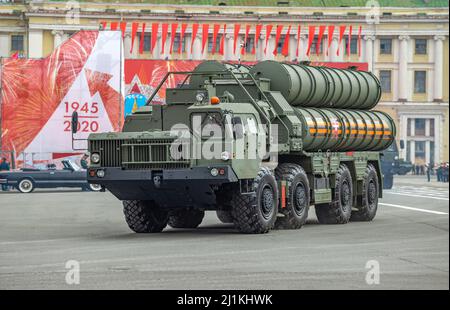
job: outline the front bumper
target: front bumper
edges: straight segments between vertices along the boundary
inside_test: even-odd
[[[213,186],[228,183],[237,182],[238,179],[230,166],[220,165],[206,167],[196,167],[185,169],[153,170],[126,170],[119,167],[95,168],[88,169],[88,182],[102,185],[115,195],[119,200],[153,200],[163,207],[173,207],[188,206],[206,208],[210,208],[216,205],[216,199]],[[216,176],[211,175],[211,168],[223,169],[223,173]],[[104,177],[96,177],[98,170],[104,170]]]
[[[0,179],[0,184],[8,184],[8,180],[6,179]]]

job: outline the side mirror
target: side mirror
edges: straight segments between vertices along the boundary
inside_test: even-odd
[[[75,110],[72,114],[71,121],[71,126],[72,134],[76,134],[78,130],[78,114]]]
[[[404,140],[400,140],[400,149],[404,149],[405,147],[405,145]]]
[[[244,135],[244,131],[242,121],[240,117],[233,117],[232,120],[233,130],[233,134],[235,139],[242,139]]]

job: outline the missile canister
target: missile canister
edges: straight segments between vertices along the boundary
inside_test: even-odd
[[[205,73],[213,71],[215,72],[220,71],[224,71],[224,77],[227,78],[231,78],[231,76],[225,73],[227,69],[231,71],[239,78],[244,77],[239,73],[247,74],[249,73],[250,67],[246,65],[241,64],[227,63],[223,63],[213,60],[205,61],[201,63],[195,67],[194,72],[205,72]],[[190,78],[189,84],[196,87],[199,87],[203,84],[205,77],[201,75],[192,75]]]
[[[256,78],[266,78],[270,79],[270,86],[271,90],[280,91],[281,93],[291,105],[300,107],[343,108],[365,110],[373,108],[378,102],[381,96],[381,89],[379,80],[370,72],[321,67],[283,63],[269,60],[257,63],[250,69],[250,73]]]
[[[388,148],[394,140],[396,129],[393,121],[385,112],[375,111],[351,110],[320,108],[294,108],[295,113],[302,122],[302,131],[303,149],[306,151],[337,151],[341,152],[348,151],[380,151]]]

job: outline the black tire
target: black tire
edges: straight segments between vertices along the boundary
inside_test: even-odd
[[[32,179],[28,178],[24,178],[19,181],[16,188],[22,193],[30,193],[34,191],[35,187],[35,185]]]
[[[350,220],[353,202],[353,193],[352,178],[349,170],[347,166],[343,164],[341,164],[336,174],[336,186],[333,192],[333,201],[330,203],[315,205],[315,211],[318,219],[321,224],[345,224]]]
[[[233,223],[233,221],[232,212],[229,210],[216,210],[216,213],[219,220],[223,223]]]
[[[279,181],[283,181],[287,182],[286,204],[285,208],[279,208],[279,212],[283,215],[277,218],[275,225],[275,229],[300,229],[306,222],[308,215],[310,200],[310,190],[309,181],[307,175],[302,167],[296,164],[284,163],[279,165],[275,171],[276,179]]]
[[[191,209],[180,209],[174,210],[169,212],[169,216],[168,225],[174,228],[197,228],[201,223],[204,217],[205,212],[201,210]]]
[[[127,223],[130,229],[137,233],[156,233],[160,232],[167,226],[168,218],[168,212],[159,207],[157,204],[152,201],[132,200],[123,201],[123,210],[125,217]]]
[[[255,179],[251,182],[251,186],[254,192],[250,194],[241,194],[238,188],[235,191],[231,202],[232,206],[232,212],[233,222],[236,228],[242,233],[257,234],[267,233],[269,231],[273,228],[277,217],[278,209],[278,192],[275,178],[269,169],[265,167],[262,167]]]
[[[357,198],[357,210],[352,211],[352,214],[350,220],[353,221],[372,221],[375,216],[377,211],[379,190],[378,178],[376,170],[373,165],[369,164],[366,169],[363,181],[362,188],[362,195]]]
[[[393,181],[394,177],[392,174],[387,174],[389,175],[385,175],[383,179],[383,189],[392,189],[394,180]]]

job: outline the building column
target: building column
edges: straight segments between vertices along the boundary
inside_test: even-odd
[[[298,43],[298,39],[296,35],[290,35],[289,38],[289,53],[288,57],[289,61],[297,60],[296,51],[297,47],[296,43]]]
[[[372,71],[373,69],[373,60],[374,46],[375,36],[371,35],[366,35],[365,37],[364,35],[365,47],[364,45],[365,50],[364,57],[366,63],[367,61],[368,65],[368,71]]]
[[[434,56],[434,92],[433,101],[438,102],[442,102],[443,98],[443,69],[444,65],[443,63],[444,59],[443,52],[443,41],[445,40],[445,36],[441,36],[437,35],[438,36],[434,36],[434,43],[435,41],[434,51],[435,55]]]
[[[10,38],[8,33],[0,33],[0,57],[9,57],[10,55]]]
[[[299,44],[300,44],[298,60],[301,61],[307,60],[309,58],[306,56],[307,48],[307,43],[308,45],[307,39],[307,35],[301,34],[299,40],[300,40]]]
[[[202,45],[201,39],[199,34],[197,34],[195,38],[194,38],[192,58],[194,60],[200,60],[202,59],[202,55],[201,51]]]
[[[402,140],[406,143],[407,140],[408,142],[407,129],[408,119],[407,115],[401,115],[400,118],[399,122],[400,126],[400,140]],[[407,155],[406,144],[405,147],[402,151],[402,149],[399,150],[399,157],[405,159],[407,158]]]
[[[131,34],[127,33],[126,32],[124,39],[124,44],[123,42],[124,50],[124,54],[125,58],[130,58],[131,54],[130,52],[131,48]]]
[[[407,68],[408,60],[408,42],[411,38],[407,35],[402,35],[398,37],[400,41],[399,56],[399,75],[398,82],[399,96],[398,100],[403,102],[407,101],[408,93],[407,94],[408,86],[408,72]]]
[[[53,44],[54,49],[55,49],[60,46],[63,41],[63,37],[64,33],[62,30],[52,30],[52,32],[51,32],[54,37],[54,46]]]
[[[412,140],[410,142],[410,159],[412,164],[415,164],[415,142],[416,141]]]
[[[425,141],[425,164],[429,164],[430,162],[431,156],[430,141]]]
[[[339,61],[339,55],[338,57],[337,52],[339,45],[339,38],[337,35],[333,35],[330,47],[329,54],[329,59],[331,62],[335,62]]]
[[[232,60],[233,50],[232,51],[233,46],[233,42],[232,35],[228,33],[225,34],[224,51],[224,60]]]
[[[29,58],[42,58],[43,56],[43,30],[37,29],[30,29],[29,32]]]

